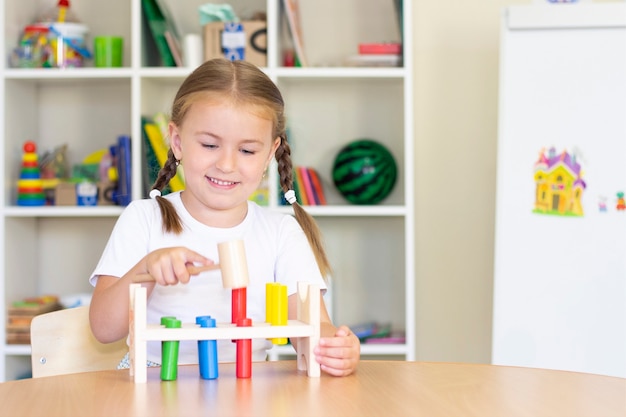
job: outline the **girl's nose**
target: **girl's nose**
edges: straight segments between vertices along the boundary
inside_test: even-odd
[[[224,172],[232,172],[235,168],[236,165],[234,152],[229,151],[225,150],[221,152],[216,164],[217,168]]]

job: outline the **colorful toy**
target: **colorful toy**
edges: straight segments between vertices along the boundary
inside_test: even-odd
[[[14,50],[14,61],[12,65],[25,68],[50,67],[53,58],[48,40],[49,36],[49,30],[46,24],[36,24],[26,26],[19,44]]]
[[[176,380],[177,376],[178,363],[179,341],[162,341],[162,350],[161,373],[161,380],[167,381]],[[164,325],[168,329],[181,328],[181,321],[176,319],[175,317],[161,317],[161,325]]]
[[[43,189],[43,180],[41,179],[40,170],[38,163],[38,156],[36,152],[36,144],[31,141],[26,141],[23,146],[23,153],[20,177],[17,183],[18,191],[17,205],[22,206],[40,206],[45,205],[45,195]]]
[[[266,322],[267,322],[273,325],[286,325],[288,321],[288,307],[287,286],[277,283],[266,283]],[[271,339],[272,343],[278,345],[282,345],[287,344],[287,338],[279,338],[277,339]]]
[[[237,378],[251,378],[251,339],[237,339],[236,341],[236,374]],[[248,318],[242,318],[237,321],[237,327],[252,327],[252,320]]]
[[[340,150],[335,159],[332,172],[334,184],[342,195],[349,201],[355,204],[376,204],[388,196],[395,186],[397,175],[397,167],[394,157],[386,147],[375,141],[368,139],[363,139],[352,142]]]
[[[203,379],[217,379],[219,374],[218,370],[217,347],[216,340],[198,340],[199,368],[200,374]],[[196,324],[203,328],[216,328],[216,320],[208,316],[196,317]]]
[[[201,267],[189,266],[188,270],[192,274],[219,268],[222,274],[222,280],[224,288],[232,288],[233,317],[237,317],[236,321],[229,323],[217,323],[214,327],[198,325],[198,317],[196,323],[182,324],[180,328],[165,328],[160,325],[148,325],[146,319],[147,289],[141,286],[140,282],[147,282],[153,278],[146,274],[136,276],[135,283],[130,285],[129,320],[130,371],[135,383],[142,383],[147,381],[147,341],[173,341],[192,340],[201,341],[234,340],[237,345],[237,378],[247,378],[251,377],[251,339],[300,338],[297,354],[297,370],[306,370],[309,377],[320,377],[320,367],[314,358],[313,350],[320,338],[320,305],[321,299],[319,286],[298,283],[298,294],[297,320],[290,320],[284,325],[274,325],[270,323],[254,323],[245,316],[245,292],[236,290],[245,289],[248,282],[248,273],[243,241],[222,242],[218,246],[220,264]],[[202,376],[204,364],[199,368]],[[203,351],[199,350],[199,356],[204,355]]]

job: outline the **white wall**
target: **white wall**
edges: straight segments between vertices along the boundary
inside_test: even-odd
[[[416,358],[420,360],[489,363],[491,359],[491,340],[496,157],[499,26],[502,7],[513,4],[525,4],[533,1],[482,0],[460,1],[414,0],[415,89],[416,235]]]
[[[417,360],[491,363],[491,350],[496,159],[500,15],[503,7],[515,4],[530,4],[540,0],[471,0],[467,1],[413,0],[415,91],[416,235],[416,356]],[[625,0],[595,0],[595,2],[612,2]]]

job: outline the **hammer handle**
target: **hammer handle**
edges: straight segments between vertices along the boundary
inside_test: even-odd
[[[202,272],[218,269],[220,268],[219,264],[206,265],[202,266],[196,266],[192,264],[187,266],[187,269],[190,275],[197,275]],[[144,273],[142,274],[138,274],[134,277],[133,282],[138,283],[151,282],[155,279],[148,273]]]

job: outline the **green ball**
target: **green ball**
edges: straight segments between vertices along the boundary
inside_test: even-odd
[[[352,142],[340,150],[335,159],[332,172],[334,184],[342,195],[350,202],[356,204],[370,205],[378,203],[388,196],[395,186],[397,175],[397,165],[393,156],[387,148],[378,142],[368,139],[360,139]]]

